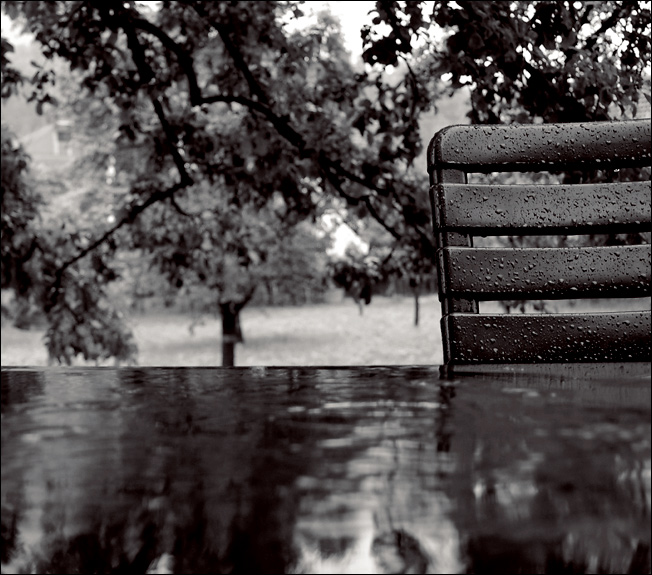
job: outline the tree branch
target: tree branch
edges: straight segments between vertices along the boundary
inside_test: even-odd
[[[152,76],[152,69],[147,63],[144,50],[138,38],[137,30],[150,34],[157,38],[166,50],[175,55],[188,81],[188,95],[192,105],[210,104],[219,102],[240,104],[264,116],[274,127],[278,134],[298,150],[301,158],[312,157],[340,196],[350,201],[363,202],[374,219],[398,241],[403,235],[385,220],[373,204],[371,195],[353,196],[343,189],[339,176],[381,195],[387,195],[386,191],[365,178],[359,176],[312,148],[307,148],[305,138],[289,124],[287,119],[276,114],[271,107],[270,101],[262,86],[258,83],[238,47],[231,38],[226,28],[220,22],[210,22],[220,37],[236,68],[243,76],[254,99],[243,96],[218,94],[204,96],[198,84],[192,57],[176,42],[157,26],[142,18],[129,17],[122,20],[121,25],[128,39],[128,44],[141,79],[141,83],[145,88]],[[180,181],[168,189],[155,192],[142,203],[132,207],[113,227],[61,266],[56,273],[56,278],[50,289],[59,292],[63,276],[66,270],[105,242],[126,224],[131,222],[151,205],[166,198],[172,198],[176,192],[195,183],[186,170],[184,159],[177,148],[176,135],[168,120],[160,100],[150,93],[150,99],[165,135],[172,158],[180,177]],[[193,3],[192,7],[201,18],[208,18],[202,7]],[[182,214],[188,215],[173,201],[173,207]],[[415,230],[425,240],[427,236],[420,230]]]
[[[55,281],[49,286],[48,291],[52,292],[53,289],[57,293],[60,291],[63,275],[67,269],[96,249],[110,238],[121,228],[125,225],[132,222],[140,214],[153,204],[173,196],[178,191],[188,186],[187,182],[179,182],[165,190],[160,190],[155,192],[142,203],[134,206],[114,225],[98,238],[60,266],[55,273]]]
[[[267,95],[255,78],[251,72],[243,56],[236,43],[232,41],[227,29],[222,23],[212,20],[211,25],[218,33],[229,54],[233,60],[236,67],[242,74],[249,87],[250,92],[257,97],[260,102],[269,106],[270,102]],[[202,5],[196,2],[189,4],[197,14],[202,18],[207,20],[208,16]]]
[[[172,206],[177,212],[185,217],[187,217],[193,219],[197,217],[199,216],[196,214],[192,214],[183,209],[178,203],[175,197],[171,195],[169,199]]]
[[[152,97],[151,100],[157,116],[158,117],[167,139],[170,152],[180,177],[180,183],[184,185],[183,187],[192,185],[194,182],[188,173],[185,167],[185,162],[180,153],[175,140],[175,134],[165,115],[162,105],[158,99]]]
[[[387,223],[378,212],[371,202],[371,195],[366,195],[357,197],[346,193],[343,189],[340,181],[336,174],[331,169],[332,162],[320,154],[320,158],[324,159],[320,163],[323,172],[327,179],[340,195],[349,201],[353,200],[357,202],[362,201],[366,206],[370,213],[381,225],[388,232],[397,240],[401,239],[401,234],[394,228]]]
[[[175,55],[180,66],[188,81],[188,88],[191,106],[201,104],[201,90],[198,84],[197,77],[194,68],[194,62],[183,48],[158,27],[145,19],[137,18],[131,21],[135,27],[156,37],[167,50]]]
[[[347,179],[379,194],[386,195],[386,191],[364,178],[358,176],[314,149],[306,147],[306,142],[302,135],[290,126],[286,119],[281,117],[272,110],[269,98],[254,76],[237,45],[233,41],[225,27],[219,22],[211,21],[211,25],[218,33],[235,66],[243,76],[251,92],[257,99],[233,95],[218,95],[204,96],[198,84],[192,60],[182,47],[161,30],[146,20],[137,18],[135,25],[157,37],[166,48],[174,53],[186,72],[188,83],[190,100],[193,105],[208,104],[219,102],[240,104],[263,115],[274,127],[278,134],[299,150],[301,158],[316,157],[318,162],[327,175],[327,179],[332,183],[337,179],[332,177],[332,170]],[[399,233],[387,224],[371,203],[371,199],[368,195],[354,198],[365,203],[373,217],[396,238],[400,237]],[[191,6],[201,19],[208,20],[208,16],[202,6],[194,2]],[[345,193],[339,181],[333,186],[341,196],[349,201],[355,197]],[[408,70],[414,77],[414,71]]]
[[[124,225],[131,222],[151,205],[167,198],[171,198],[177,191],[195,183],[186,170],[184,161],[177,147],[174,132],[166,116],[162,105],[159,100],[150,94],[151,101],[168,143],[169,150],[180,177],[180,181],[166,190],[160,190],[153,193],[143,203],[132,207],[127,214],[101,236],[64,263],[56,272],[54,281],[50,289],[55,291],[55,300],[60,290],[63,276],[66,270],[105,242],[117,232]],[[129,47],[132,52],[143,85],[149,81],[148,77],[152,72],[145,60],[144,51],[139,41],[135,30],[128,25],[129,20],[125,20],[122,25],[129,40]]]

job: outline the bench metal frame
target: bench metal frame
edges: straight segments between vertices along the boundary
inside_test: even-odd
[[[527,299],[569,299],[610,297],[647,297],[651,295],[650,245],[572,248],[486,248],[473,246],[473,236],[536,235],[618,233],[651,230],[651,181],[569,185],[559,184],[480,185],[467,183],[467,173],[519,172],[609,169],[651,165],[651,138],[650,119],[607,122],[527,125],[490,125],[450,126],[438,132],[429,144],[428,161],[434,228],[438,251],[439,295],[442,306],[441,323],[445,366],[512,364],[619,362],[650,362],[650,311],[579,314],[479,314],[479,301]]]

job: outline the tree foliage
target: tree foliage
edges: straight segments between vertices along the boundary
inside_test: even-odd
[[[466,87],[470,89],[472,107],[470,116],[473,123],[600,121],[635,112],[647,70],[649,96],[650,37],[650,8],[646,2],[579,2],[555,0],[534,2],[499,1],[495,2],[435,2],[429,19],[419,17],[414,2],[378,2],[378,21],[388,24],[391,31],[385,36],[374,36],[368,28],[366,37],[370,46],[364,54],[367,61],[381,61],[394,64],[413,55],[418,41],[429,37],[433,27],[442,33],[440,41],[429,42],[422,48],[418,78],[433,82],[444,76],[450,79],[450,91]]]
[[[259,248],[267,242],[255,223],[259,213],[283,230],[317,217],[331,196],[346,200],[351,216],[376,220],[394,244],[391,249],[411,270],[429,266],[435,256],[423,165],[414,166],[429,135],[420,134],[420,119],[435,108],[437,99],[457,90],[468,89],[471,97],[470,121],[479,123],[601,120],[635,113],[650,60],[650,13],[644,2],[436,2],[430,13],[425,2],[378,2],[362,31],[364,69],[353,66],[344,50],[336,21],[326,13],[301,30],[302,2],[161,2],[154,11],[136,2],[2,2],[3,11],[33,34],[46,57],[67,62],[81,91],[77,102],[98,125],[110,126],[107,151],[115,156],[118,171],[129,175],[115,200],[114,221],[39,236],[40,300],[56,330],[81,331],[78,344],[57,348],[55,333],[50,338],[52,355],[68,360],[73,353],[116,355],[132,348],[117,347],[119,319],[110,313],[90,313],[104,305],[103,291],[115,276],[114,254],[121,249],[148,249],[173,284],[193,276],[199,282],[218,282],[220,267],[236,263],[241,274],[228,273],[232,292],[249,272],[245,261],[264,260]],[[11,65],[11,44],[2,38],[2,96],[14,93],[21,82],[31,85],[30,97],[41,104],[52,102],[55,74],[48,66],[38,68],[31,79],[23,78]],[[110,334],[104,338],[92,325],[99,317],[116,319],[99,326]],[[210,244],[222,244],[223,259],[211,257]],[[244,288],[231,298],[248,296]]]
[[[12,289],[20,296],[27,294],[31,287],[29,275],[25,272],[25,264],[32,258],[34,251],[34,227],[37,222],[41,198],[30,183],[28,179],[29,158],[10,130],[3,123],[1,136],[2,142],[2,190],[1,203],[2,233],[1,250],[2,264],[1,289]]]
[[[132,335],[123,324],[120,313],[110,305],[106,292],[107,286],[116,276],[106,263],[116,248],[113,241],[103,243],[87,258],[61,279],[61,297],[55,297],[47,288],[56,278],[57,271],[66,257],[71,257],[86,245],[94,227],[88,220],[85,227],[77,222],[73,216],[52,218],[48,213],[40,213],[43,201],[39,193],[34,189],[35,183],[29,176],[29,159],[11,134],[3,129],[2,138],[2,289],[12,289],[17,299],[16,324],[21,325],[33,308],[44,310],[48,321],[46,344],[50,356],[69,363],[77,354],[88,360],[99,360],[111,358],[130,359],[136,350]]]

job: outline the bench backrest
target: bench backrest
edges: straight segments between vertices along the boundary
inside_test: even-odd
[[[651,138],[650,119],[612,122],[526,125],[493,125],[451,126],[438,132],[430,143],[428,157],[434,225],[438,248],[439,296],[442,303],[442,329],[445,364],[650,361],[650,309],[633,312],[578,314],[479,314],[479,302],[492,300],[650,297],[650,244],[601,247],[556,248],[505,248],[473,247],[473,236],[588,234],[651,231],[651,181],[569,185],[559,184],[486,185],[467,183],[467,174],[475,172],[554,172],[597,169],[612,170],[651,165]]]

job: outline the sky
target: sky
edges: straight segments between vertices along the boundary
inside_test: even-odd
[[[12,22],[8,16],[7,17],[3,11],[1,17],[1,21],[2,35],[8,38],[11,42],[15,43],[19,43],[24,40],[20,38],[16,32],[15,33],[15,28]]]
[[[369,11],[373,9],[375,5],[375,1],[356,1],[348,0],[346,1],[309,1],[305,3],[305,7],[318,11],[323,7],[328,6],[333,14],[339,17],[341,24],[346,47],[351,53],[353,57],[361,56],[361,45],[360,30],[363,24],[369,22],[367,15]]]

